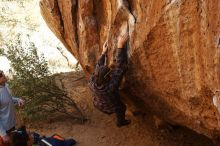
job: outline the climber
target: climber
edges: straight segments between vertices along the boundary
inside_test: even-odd
[[[125,44],[128,39],[128,32],[124,35],[119,37],[119,39],[117,45],[116,63],[114,68],[110,69],[106,64],[107,53],[108,51],[108,45],[106,41],[104,45],[103,44],[103,49],[102,54],[100,57],[96,66],[95,72],[94,72],[89,81],[89,86],[93,94],[93,102],[94,106],[104,113],[109,114],[116,113],[117,123],[115,124],[119,127],[124,126],[130,124],[130,120],[126,120],[125,117],[126,105],[121,101],[119,93],[119,89],[120,83],[127,68],[127,50],[125,46]]]

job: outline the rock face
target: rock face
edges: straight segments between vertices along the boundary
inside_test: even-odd
[[[107,39],[111,48],[108,55],[108,65],[114,64],[114,56],[116,48],[117,37],[127,31],[129,31],[128,55],[129,55],[129,69],[125,79],[126,91],[135,98],[142,102],[146,108],[149,108],[161,117],[169,122],[186,126],[212,138],[220,133],[220,40],[220,0],[123,0],[41,0],[40,4],[42,15],[49,27],[79,62],[88,76],[93,72],[95,64],[102,50],[102,46]]]

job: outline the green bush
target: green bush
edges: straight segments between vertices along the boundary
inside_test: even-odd
[[[39,119],[43,119],[56,115],[57,113],[64,114],[76,119],[84,120],[84,116],[73,100],[69,97],[68,97],[66,92],[62,89],[57,86],[55,80],[54,76],[50,73],[48,68],[48,64],[43,55],[38,55],[36,46],[30,40],[23,42],[21,40],[21,35],[18,35],[15,40],[9,42],[4,49],[1,49],[0,53],[5,56],[9,59],[12,70],[10,71],[12,75],[12,79],[9,83],[12,90],[13,94],[26,100],[25,105],[19,112],[27,119],[34,120]]]

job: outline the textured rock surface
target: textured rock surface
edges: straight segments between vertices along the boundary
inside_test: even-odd
[[[129,69],[126,78],[126,87],[131,95],[144,103],[144,106],[151,109],[160,116],[170,122],[180,124],[186,126],[210,137],[220,133],[220,116],[216,107],[220,104],[220,98],[219,94],[220,88],[220,48],[219,44],[220,32],[220,0],[129,0],[127,1],[117,0],[41,0],[40,4],[42,15],[50,28],[65,45],[68,49],[79,61],[87,75],[91,74],[94,69],[94,66],[101,52],[103,43],[108,39],[110,48],[108,64],[114,63],[115,44],[118,36],[128,30],[130,34],[128,56],[129,54]]]

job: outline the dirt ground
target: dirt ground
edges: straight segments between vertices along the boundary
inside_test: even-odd
[[[64,117],[60,117],[46,122],[42,122],[34,123],[27,126],[29,127],[42,135],[49,136],[56,133],[66,138],[74,138],[77,142],[76,146],[214,146],[211,140],[204,136],[196,133],[186,128],[182,127],[175,129],[171,130],[168,128],[156,128],[154,120],[153,115],[149,113],[141,114],[133,114],[134,111],[128,108],[126,115],[128,119],[132,120],[131,124],[125,127],[118,128],[115,124],[115,115],[107,115],[102,113],[93,107],[91,98],[91,94],[87,85],[85,78],[77,79],[83,76],[81,73],[65,73],[59,77],[62,81],[68,93],[75,101],[88,119],[88,121],[83,124],[79,123],[74,120]]]

